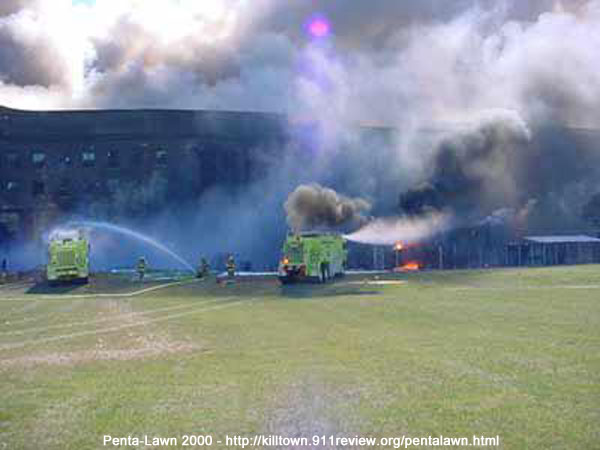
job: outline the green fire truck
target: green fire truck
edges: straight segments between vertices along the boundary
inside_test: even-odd
[[[317,281],[322,283],[326,282],[334,277],[343,276],[346,266],[347,256],[346,243],[341,235],[332,233],[306,232],[297,234],[289,234],[283,246],[283,255],[279,265],[278,273],[280,281],[284,284],[300,281]]]
[[[89,241],[81,230],[56,231],[50,238],[48,249],[48,259],[46,272],[47,280],[51,283],[66,282],[87,283],[89,276],[89,254],[90,248]]]

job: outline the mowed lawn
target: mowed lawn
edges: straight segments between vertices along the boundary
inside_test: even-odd
[[[328,286],[279,286],[275,279],[258,279],[222,287],[213,282],[191,282],[153,290],[154,284],[126,283],[101,276],[89,287],[54,291],[28,286],[0,287],[0,449],[102,449],[103,435],[179,437],[190,434],[214,436],[213,448],[224,448],[226,435],[337,436],[407,437],[447,436],[456,437],[499,436],[502,449],[600,449],[600,265],[543,269],[436,272],[387,276],[353,275]]]

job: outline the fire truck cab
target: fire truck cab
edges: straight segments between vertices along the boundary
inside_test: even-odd
[[[46,276],[48,281],[52,283],[63,282],[70,282],[87,283],[89,278],[89,257],[90,247],[89,242],[81,230],[71,230],[65,231],[61,230],[56,232],[50,237],[50,241],[48,247],[48,260],[46,270]]]

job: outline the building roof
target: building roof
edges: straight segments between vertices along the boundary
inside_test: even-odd
[[[166,138],[206,138],[217,137],[235,140],[240,139],[273,137],[274,138],[284,137],[287,131],[287,120],[284,115],[272,113],[213,110],[172,110],[168,109],[112,110],[74,110],[32,111],[16,110],[0,106],[0,139],[12,142],[42,142],[94,138],[129,138],[146,139],[155,137]]]
[[[566,236],[528,236],[524,237],[524,240],[533,242],[538,243],[548,244],[557,243],[600,243],[600,239],[591,236],[583,235],[570,235]]]

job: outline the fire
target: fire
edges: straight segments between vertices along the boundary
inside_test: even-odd
[[[406,263],[400,267],[400,270],[405,271],[416,271],[420,270],[421,266],[419,262],[413,261],[411,261]]]

